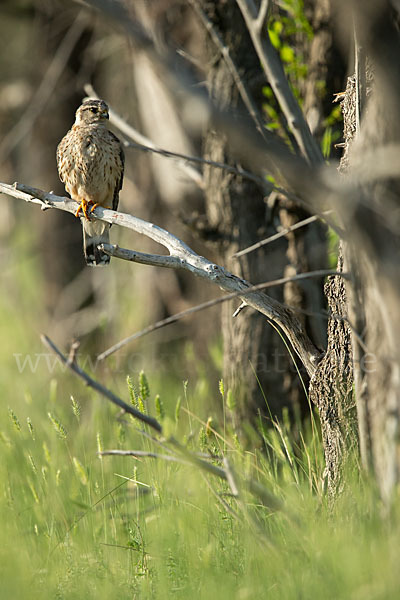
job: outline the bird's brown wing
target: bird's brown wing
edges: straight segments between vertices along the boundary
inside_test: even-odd
[[[57,147],[56,154],[56,158],[59,177],[62,183],[66,183],[66,174],[64,171],[64,159],[66,147],[69,143],[69,139],[70,131],[69,131],[60,142]]]
[[[112,205],[112,209],[116,211],[118,207],[119,199],[119,193],[121,189],[123,184],[124,172],[124,168],[125,156],[123,148],[121,143],[119,139],[115,135],[110,132],[115,140],[119,145],[119,157],[121,164],[121,171],[119,179],[117,180],[114,192]]]

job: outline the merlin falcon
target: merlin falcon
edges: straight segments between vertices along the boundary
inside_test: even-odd
[[[103,243],[109,243],[109,233],[110,225],[104,222],[90,219],[90,213],[98,206],[117,210],[119,199],[119,193],[122,187],[124,172],[124,154],[121,142],[112,132],[108,130],[106,124],[109,118],[108,105],[102,100],[90,99],[83,102],[76,112],[75,123],[58,145],[57,150],[57,163],[59,176],[71,198],[79,204],[76,216],[81,218],[83,229],[83,247],[86,263],[90,266],[104,266],[109,264],[111,258],[100,250],[98,246]]]

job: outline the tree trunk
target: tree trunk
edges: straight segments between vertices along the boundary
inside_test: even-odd
[[[353,374],[351,332],[347,320],[347,300],[345,283],[341,276],[333,276],[328,278],[325,287],[325,292],[329,306],[328,341],[326,352],[310,384],[310,398],[318,407],[320,420],[325,459],[325,476],[329,496],[332,498],[342,491],[344,485],[343,476],[347,462],[357,444],[357,420],[353,387]],[[340,248],[337,270],[343,273],[343,254]]]
[[[216,234],[221,262],[230,270],[255,283],[307,271],[313,262],[313,268],[325,267],[325,233],[319,225],[289,236],[238,259],[232,258],[234,253],[276,232],[279,226],[289,226],[303,217],[304,213],[274,193],[267,198],[256,184],[219,170],[205,167],[206,213],[210,229]],[[232,315],[238,303],[224,303],[222,311],[222,327],[224,350],[224,376],[226,387],[233,389],[238,408],[238,417],[254,418],[260,410],[265,414],[280,415],[283,406],[306,407],[306,401],[293,361],[277,331],[266,322],[265,318],[249,309],[242,310],[234,319]],[[240,12],[235,2],[203,2],[204,10],[220,36],[235,64],[240,66],[241,78],[258,107],[262,106],[262,86],[265,78]],[[221,53],[210,40],[208,45],[209,67],[207,77],[211,94],[221,109],[228,107],[245,111],[232,75]],[[307,305],[317,312],[323,305],[322,293],[313,282],[301,286],[293,285],[272,289],[268,292],[278,299],[300,309]],[[233,163],[224,137],[210,129],[205,136],[204,156],[214,161]],[[319,321],[313,321],[310,328],[315,342],[320,346],[324,344],[324,333]],[[306,386],[308,376],[301,370]]]
[[[353,184],[353,200],[350,206],[342,206],[342,221],[349,233],[343,252],[352,278],[348,285],[349,307],[349,321],[353,327],[352,339],[355,389],[362,463],[366,469],[373,468],[382,497],[388,504],[400,475],[399,429],[400,421],[400,354],[398,342],[400,334],[400,295],[399,270],[400,258],[399,213],[400,180],[394,174],[390,178],[381,175],[374,179],[373,170],[379,163],[376,153],[400,142],[400,68],[395,58],[400,50],[400,38],[396,24],[396,15],[387,2],[378,3],[368,0],[361,6],[354,4],[358,60],[366,50],[367,61],[356,61],[357,75],[349,79],[343,104],[345,141],[346,145],[341,167],[346,176],[355,173],[359,184]],[[384,163],[387,169],[391,164],[389,156]]]

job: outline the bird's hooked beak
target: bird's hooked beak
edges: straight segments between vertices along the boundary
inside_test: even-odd
[[[109,119],[109,113],[107,109],[103,109],[100,113],[101,117],[107,119]]]

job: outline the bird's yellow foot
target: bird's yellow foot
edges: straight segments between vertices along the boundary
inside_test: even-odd
[[[101,204],[98,203],[94,203],[92,207],[91,205],[90,212],[91,214],[95,209],[96,208]]]
[[[91,214],[98,206],[102,206],[102,208],[107,209],[112,209],[112,207],[107,205],[101,205],[100,203],[96,203],[91,207],[90,212]],[[89,204],[91,204],[90,201]]]
[[[80,203],[78,208],[75,214],[76,218],[80,216],[80,212],[82,211],[84,215],[87,220],[90,220],[88,214],[88,207],[91,203],[92,202],[88,202],[86,199],[82,199],[81,203]]]

